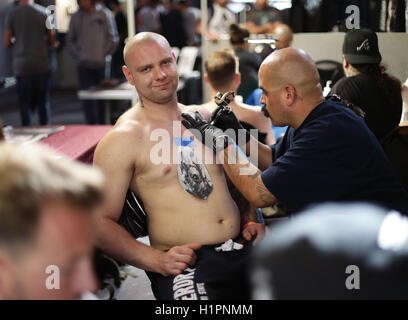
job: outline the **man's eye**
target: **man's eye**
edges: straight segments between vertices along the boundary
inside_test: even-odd
[[[142,71],[143,72],[147,72],[151,70],[151,68],[149,67],[145,67],[147,68],[143,68]]]

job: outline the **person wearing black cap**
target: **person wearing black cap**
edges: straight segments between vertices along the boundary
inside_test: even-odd
[[[401,85],[399,80],[385,73],[385,68],[380,65],[382,58],[378,45],[378,39],[376,33],[368,29],[353,29],[346,33],[343,45],[343,66],[346,76],[338,81],[334,86],[330,94],[338,94],[342,99],[359,107],[365,112],[365,121],[367,125],[380,141],[385,136],[399,124],[401,118],[402,108]]]

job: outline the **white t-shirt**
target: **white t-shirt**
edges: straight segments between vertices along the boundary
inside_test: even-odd
[[[217,4],[214,4],[213,7],[214,9],[214,13],[210,20],[208,24],[208,29],[210,32],[214,32],[220,34],[228,34],[229,32],[229,24],[234,23],[238,20],[237,19],[234,13],[232,13],[229,9],[225,8],[222,7]]]

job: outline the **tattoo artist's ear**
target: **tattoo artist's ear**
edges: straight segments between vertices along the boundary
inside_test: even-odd
[[[122,70],[128,82],[132,85],[134,85],[134,81],[132,75],[130,71],[126,65],[125,64],[122,68]]]
[[[298,96],[297,95],[296,88],[291,85],[285,85],[283,89],[284,99],[287,106],[291,106],[295,103]]]

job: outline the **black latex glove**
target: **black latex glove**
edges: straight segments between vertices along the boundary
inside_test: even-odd
[[[196,111],[195,113],[181,113],[185,120],[182,120],[182,124],[193,133],[195,137],[201,141],[201,143],[214,150],[214,153],[224,149],[228,146],[228,136],[220,129],[210,124],[202,117],[200,113]],[[194,128],[196,130],[190,130]]]
[[[229,133],[231,132],[231,128],[234,132],[234,134],[229,134],[230,138],[231,138],[238,144],[242,146],[246,144],[250,139],[250,134],[241,124],[231,109],[227,109],[219,105],[212,114],[211,119],[211,124]],[[245,139],[239,137],[245,134]],[[241,142],[240,144],[237,142]]]

